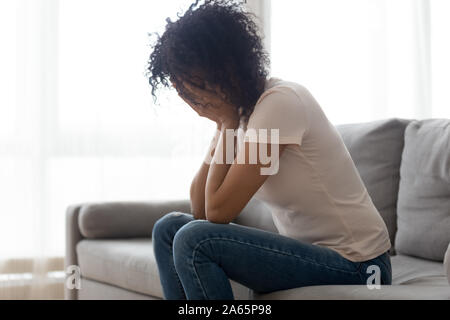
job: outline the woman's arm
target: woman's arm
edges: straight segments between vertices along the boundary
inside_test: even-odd
[[[274,161],[278,161],[287,146],[288,145],[253,143],[252,147],[250,142],[246,142],[239,155],[234,155],[234,160],[232,164],[227,164],[226,159],[226,148],[227,140],[226,129],[236,129],[236,123],[222,123],[221,134],[208,174],[206,185],[206,219],[212,222],[226,224],[231,222],[243,209],[267,179],[269,175],[263,175],[261,169],[271,167],[274,163],[261,163],[259,148],[265,147],[267,151],[267,155]],[[256,164],[252,164],[250,160],[252,151],[256,153]],[[242,164],[235,159],[245,159]],[[275,160],[271,156],[278,155]],[[220,150],[224,152],[217,152]]]
[[[236,155],[233,148],[227,160],[226,144],[226,129],[237,130],[240,118],[236,108],[224,101],[223,94],[217,87],[214,91],[197,88],[186,82],[184,86],[203,100],[207,101],[206,105],[198,104],[190,104],[188,100],[184,100],[202,117],[205,117],[217,123],[220,134],[217,146],[215,146],[214,155],[209,164],[203,164],[191,187],[191,205],[195,217],[217,223],[229,223],[237,216],[269,176],[262,173],[264,169],[272,168],[273,163],[265,163],[260,158],[259,148],[265,148],[272,162],[273,162],[272,152],[277,154],[276,163],[287,145],[255,143],[251,144],[257,147],[256,156],[256,164],[251,163],[255,156],[249,143],[245,143],[245,147],[240,150],[240,154]],[[236,161],[236,159],[243,160],[245,161]],[[232,139],[236,139],[233,134]]]
[[[216,131],[215,135],[209,146],[207,154],[199,170],[192,181],[190,189],[190,193],[191,211],[195,219],[199,219],[206,220],[205,207],[205,192],[206,182],[210,166],[211,160],[215,152],[216,147],[220,136],[220,128],[218,127]]]

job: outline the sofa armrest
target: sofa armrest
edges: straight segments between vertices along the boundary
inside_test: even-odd
[[[66,212],[66,229],[65,258],[64,263],[66,271],[69,266],[78,265],[77,257],[76,252],[76,246],[79,241],[83,238],[80,232],[78,224],[79,213],[82,205],[73,205],[68,208]],[[65,286],[65,299],[70,300],[77,300],[77,290],[70,289]]]
[[[190,203],[187,199],[178,201],[173,201],[147,202],[143,203],[135,202],[93,203],[73,205],[67,208],[66,215],[66,224],[65,271],[70,266],[78,266],[78,261],[76,251],[77,244],[85,238],[119,238],[142,237],[151,237],[151,232],[156,221],[167,213],[175,211],[189,213],[190,211]],[[72,300],[78,299],[78,290],[70,289],[65,287],[65,299]]]
[[[444,263],[443,261],[444,266],[444,270],[447,277],[447,279],[450,285],[450,243],[446,251],[444,258]]]
[[[78,220],[79,228],[80,232],[83,237],[92,239],[109,238],[124,238],[151,237],[152,228],[157,220],[169,212],[179,212],[190,213],[190,204],[189,200],[180,200],[178,201],[170,201],[148,202],[141,203],[139,202],[123,202],[105,203],[89,204],[83,205],[80,209]]]

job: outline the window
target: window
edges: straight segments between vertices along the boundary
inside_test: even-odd
[[[146,64],[151,51],[149,33],[164,30],[166,16],[176,17],[176,13],[187,8],[191,1],[183,0],[154,2],[146,0],[73,0],[55,1],[33,0],[6,0],[0,2],[0,32],[3,42],[0,63],[2,70],[0,81],[2,88],[0,95],[0,191],[3,195],[0,222],[0,242],[13,244],[0,247],[0,258],[26,257],[39,255],[62,256],[64,249],[64,213],[69,204],[93,201],[140,201],[188,198],[189,184],[200,164],[207,146],[214,133],[215,126],[189,109],[173,90],[162,91],[160,105],[155,107],[145,73]]]
[[[431,76],[432,88],[433,110],[435,117],[450,118],[450,97],[449,93],[450,73],[450,41],[448,41],[449,36],[450,24],[448,17],[450,10],[450,2],[445,0],[432,0],[430,6],[430,10],[431,22],[430,29],[431,36],[430,40],[431,50],[431,56],[432,78]]]
[[[413,0],[390,1],[386,0],[279,0],[271,2],[272,10],[271,36],[272,66],[272,75],[301,83],[309,89],[321,105],[328,117],[334,124],[358,122],[394,117],[413,118],[450,117],[449,101],[444,89],[449,69],[448,57],[449,49],[448,42],[445,37],[450,24],[445,17],[449,11],[448,1],[436,0],[429,1]]]
[[[14,0],[6,0],[0,2],[0,37],[5,45],[2,46],[2,57],[0,60],[0,69],[3,75],[0,78],[0,86],[1,90],[0,101],[0,140],[4,141],[12,136],[15,128],[16,118],[15,112],[16,96],[16,67],[17,63],[16,56],[17,43],[16,38],[17,34],[16,17],[16,8]]]

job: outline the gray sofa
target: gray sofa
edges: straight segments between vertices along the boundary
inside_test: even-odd
[[[390,252],[393,272],[393,284],[379,289],[370,289],[363,285],[336,285],[295,288],[261,295],[231,280],[236,299],[450,299],[449,273],[450,247],[450,120],[438,119],[421,121],[401,119],[390,119],[367,123],[336,126],[355,163],[371,197],[387,225],[393,246]],[[68,208],[66,215],[66,267],[73,265],[79,266],[81,271],[81,289],[66,289],[66,299],[159,299],[163,297],[151,241],[151,232],[155,221],[167,213],[175,211],[189,212],[190,206],[187,200],[169,202],[129,203],[94,203],[75,205]],[[252,200],[234,222],[240,224],[277,232],[268,209],[260,202]]]

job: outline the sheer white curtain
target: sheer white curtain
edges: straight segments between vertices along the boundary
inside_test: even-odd
[[[161,107],[154,107],[144,73],[150,49],[147,32],[162,31],[166,17],[186,8],[191,0],[1,0],[0,5],[0,37],[2,44],[0,55],[0,243],[0,298],[63,298],[64,212],[69,204],[91,201],[171,199],[187,197],[189,184],[215,128],[186,107],[173,91],[162,92]],[[272,52],[272,74],[300,82],[309,88],[335,123],[360,121],[393,116],[406,117],[449,117],[450,98],[447,91],[450,49],[448,39],[450,5],[447,0],[420,1],[416,0],[334,0],[288,1],[248,0],[249,6],[259,13],[266,35],[266,44]]]
[[[66,207],[71,204],[92,201],[146,201],[154,199],[187,198],[191,179],[204,156],[204,152],[215,129],[207,120],[201,119],[180,100],[174,91],[167,90],[161,94],[160,106],[154,106],[148,84],[144,74],[147,61],[151,50],[149,32],[162,32],[166,17],[176,18],[176,13],[186,8],[193,1],[185,0],[158,1],[138,0],[1,0],[0,5],[0,37],[2,44],[0,55],[0,228],[0,298],[63,298],[64,215]]]
[[[448,40],[450,27],[450,1],[444,0],[277,0],[271,2],[271,31],[272,75],[301,83],[310,90],[322,106],[331,121],[336,124],[357,122],[394,117],[423,119],[428,118],[450,118],[450,98],[448,92],[450,69],[450,44]]]

